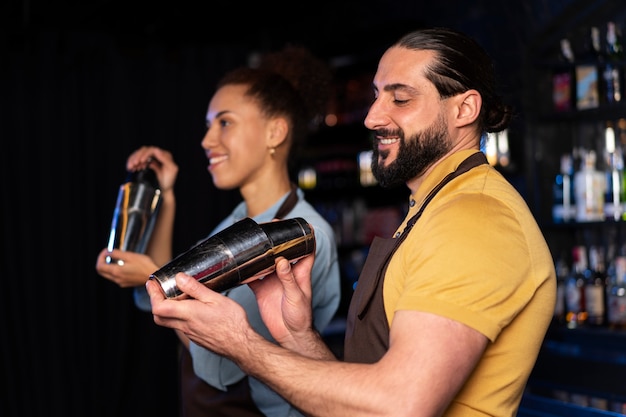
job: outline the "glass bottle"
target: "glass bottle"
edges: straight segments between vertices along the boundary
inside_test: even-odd
[[[600,97],[598,85],[600,59],[599,36],[599,30],[595,27],[591,27],[588,35],[583,44],[583,50],[577,58],[577,62],[575,66],[576,88],[576,105],[578,110],[597,108],[600,103]]]
[[[609,104],[617,103],[622,101],[622,92],[623,80],[620,68],[620,63],[624,58],[624,53],[623,48],[616,24],[610,20],[607,24],[605,56],[606,61],[603,73],[605,96],[606,102]]]
[[[619,221],[624,211],[623,188],[623,157],[621,147],[616,145],[614,128],[609,125],[605,131],[605,140],[606,168],[605,172],[606,178],[606,188],[604,208],[606,218]]]
[[[554,313],[554,319],[555,323],[562,324],[565,322],[566,311],[565,304],[565,290],[566,282],[570,273],[570,269],[564,256],[560,256],[557,260],[555,264],[557,283],[557,294]]]
[[[626,257],[622,253],[612,261],[608,272],[607,301],[607,320],[610,327],[616,329],[626,329]]]
[[[574,56],[570,41],[566,37],[560,40],[559,61],[559,66],[552,75],[553,87],[552,95],[554,108],[557,111],[569,111],[573,109],[574,85],[574,77],[573,68]]]
[[[576,204],[576,220],[580,222],[601,221],[605,219],[604,208],[604,198],[606,187],[606,179],[604,174],[596,169],[596,153],[592,150],[584,152],[580,170],[574,174],[574,184]]]
[[[566,223],[573,220],[576,212],[574,194],[574,184],[572,179],[573,171],[573,159],[571,154],[562,154],[560,162],[560,172],[556,175],[553,187],[553,208],[552,213],[554,223]]]
[[[590,246],[588,255],[589,259],[589,270],[585,272],[585,282],[584,291],[585,309],[587,313],[587,323],[592,326],[602,326],[605,324],[606,310],[606,286],[607,277],[604,258],[604,253],[601,247],[595,246]]]
[[[585,283],[585,272],[588,271],[587,253],[585,245],[577,245],[572,248],[572,267],[570,273],[567,278],[565,284],[565,305],[566,313],[565,320],[568,328],[576,328],[585,324],[587,316],[585,309],[584,289]]]

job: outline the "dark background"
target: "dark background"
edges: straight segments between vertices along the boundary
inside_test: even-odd
[[[524,67],[530,45],[555,41],[545,37],[564,19],[579,16],[608,1],[500,0],[295,2],[287,9],[264,1],[250,5],[179,1],[5,1],[0,7],[0,101],[1,237],[1,373],[0,416],[174,416],[177,412],[176,369],[176,343],[173,331],[155,326],[151,316],[134,308],[131,289],[121,289],[96,274],[94,266],[97,253],[106,245],[117,188],[124,178],[125,157],[140,145],[151,144],[171,150],[180,166],[175,248],[179,253],[207,234],[240,198],[236,193],[214,190],[199,143],[204,133],[204,115],[215,81],[224,71],[246,62],[251,53],[280,48],[287,42],[302,43],[333,64],[342,77],[375,70],[375,62],[387,45],[409,30],[426,25],[444,25],[460,29],[477,38],[495,59],[505,92],[524,116],[525,103]]]

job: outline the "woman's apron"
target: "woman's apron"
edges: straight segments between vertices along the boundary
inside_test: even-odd
[[[226,391],[219,390],[208,384],[196,375],[193,369],[192,358],[188,349],[182,347],[180,357],[180,365],[181,413],[182,417],[264,417],[264,414],[260,411],[252,400],[247,375],[239,381],[227,387]],[[291,191],[275,215],[275,219],[281,219],[293,209],[298,202],[297,187],[292,183]]]

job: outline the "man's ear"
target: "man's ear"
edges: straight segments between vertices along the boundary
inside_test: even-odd
[[[276,148],[280,146],[286,140],[288,133],[289,127],[288,123],[286,119],[282,117],[277,117],[272,119],[269,123],[268,130],[269,134],[267,140],[267,148]]]
[[[482,98],[478,91],[471,89],[455,97],[457,113],[455,120],[455,127],[461,127],[466,126],[476,121],[480,113],[482,105]]]

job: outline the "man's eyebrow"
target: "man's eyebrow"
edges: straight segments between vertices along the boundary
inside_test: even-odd
[[[395,84],[391,84],[384,86],[383,90],[389,92],[398,91],[403,91],[412,94],[418,94],[418,90],[408,85],[400,83],[393,83]]]

